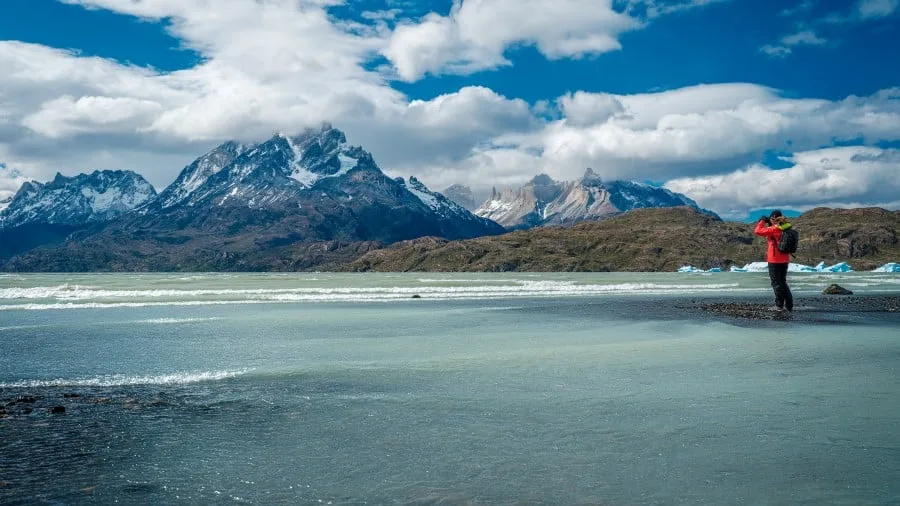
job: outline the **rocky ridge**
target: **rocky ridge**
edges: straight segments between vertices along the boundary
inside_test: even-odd
[[[605,182],[589,168],[578,181],[558,182],[546,175],[538,175],[518,190],[509,188],[498,194],[495,190],[491,198],[474,211],[476,215],[491,219],[511,230],[523,229],[548,225],[568,225],[587,220],[600,220],[635,209],[658,207],[690,206],[699,209],[698,205],[687,197],[662,188],[630,181],[613,181]]]

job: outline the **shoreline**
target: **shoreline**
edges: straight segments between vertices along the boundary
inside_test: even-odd
[[[792,312],[774,310],[774,303],[772,295],[753,297],[732,296],[699,298],[691,301],[689,311],[729,321],[770,321],[809,324],[851,324],[885,322],[900,323],[900,295],[890,294],[866,294],[864,295],[820,295],[795,297],[795,306]]]

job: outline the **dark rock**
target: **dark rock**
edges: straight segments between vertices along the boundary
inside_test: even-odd
[[[22,409],[22,413],[28,415],[26,414],[31,414],[33,411],[34,410],[30,407],[25,407],[27,408]]]
[[[421,295],[417,294],[413,294],[411,298],[417,299],[421,298]]]
[[[16,399],[17,404],[18,403],[35,403],[37,399],[35,397],[31,396],[22,396]]]
[[[712,303],[700,304],[700,309],[712,313],[725,316],[743,319],[756,320],[790,320],[792,316],[792,312],[788,311],[774,311],[769,304],[734,302],[728,302],[726,303]]]
[[[74,393],[64,393],[63,396],[65,398],[76,398],[80,397],[80,394]]]
[[[852,291],[844,288],[836,284],[832,284],[825,288],[822,293],[828,295],[852,295],[853,293]]]
[[[53,414],[60,414],[65,412],[65,407],[63,406],[55,406],[51,408],[50,409],[50,413]]]

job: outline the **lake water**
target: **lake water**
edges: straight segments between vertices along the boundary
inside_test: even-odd
[[[5,504],[789,504],[899,504],[900,495],[900,317],[858,318],[851,323],[737,322],[688,311],[684,305],[695,299],[770,300],[766,274],[296,274],[1,275],[0,286],[0,397],[8,416],[0,418],[0,503]],[[803,302],[834,281],[859,293],[900,294],[899,274],[791,274],[798,310],[815,311],[814,304]]]

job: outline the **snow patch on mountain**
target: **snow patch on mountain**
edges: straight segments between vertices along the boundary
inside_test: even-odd
[[[306,188],[310,188],[323,178],[343,176],[358,165],[360,159],[365,152],[360,148],[349,145],[343,132],[334,128],[330,124],[326,124],[320,129],[308,129],[299,135],[291,137],[280,134],[286,140],[293,154],[290,177],[299,182]]]

